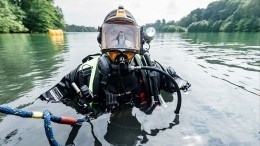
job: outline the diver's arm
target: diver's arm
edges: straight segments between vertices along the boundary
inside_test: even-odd
[[[77,81],[79,77],[79,73],[78,68],[80,67],[78,67],[62,78],[62,80],[57,84],[49,90],[39,96],[39,97],[41,100],[52,101],[60,101],[65,102],[71,99],[76,96],[76,93],[71,84]]]
[[[187,91],[188,89],[191,85],[188,81],[185,80],[178,76],[174,69],[171,67],[170,66],[166,68],[161,65],[161,64],[156,61],[155,62],[155,66],[160,69],[164,71],[173,77],[176,82],[178,85],[180,89],[180,90]],[[176,91],[176,90],[172,82],[170,81],[172,80],[167,79],[167,77],[166,76],[161,74],[160,77],[160,85],[161,89],[162,89],[168,92],[172,93]]]
[[[171,67],[167,67],[166,70],[168,74],[169,74],[174,78],[180,89],[181,90],[185,91],[186,92],[189,88],[191,85],[189,82],[183,79],[176,74],[175,70]],[[174,88],[175,91],[174,85],[171,83],[167,83],[170,88]]]

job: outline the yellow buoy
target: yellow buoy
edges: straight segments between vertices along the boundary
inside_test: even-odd
[[[49,35],[52,36],[63,36],[63,31],[60,29],[49,29]]]
[[[49,35],[53,44],[58,45],[63,45],[64,41],[63,31],[60,29],[49,29]]]

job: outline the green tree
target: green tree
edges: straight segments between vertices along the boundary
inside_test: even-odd
[[[219,32],[220,26],[221,28],[222,20],[218,20],[220,21],[215,21],[211,26],[211,32]]]
[[[47,32],[49,28],[50,29],[63,28],[64,26],[64,22],[62,12],[60,8],[55,8],[53,5],[53,0],[20,0],[20,4],[23,11],[24,10],[26,13],[26,17],[24,21],[24,25],[28,28],[30,32]]]
[[[176,26],[174,25],[167,25],[161,28],[162,33],[163,32],[176,32]]]
[[[58,18],[54,20],[56,20],[54,23],[57,28],[64,29],[65,27],[65,25],[64,16],[61,8],[57,6],[55,9],[56,13],[56,16]]]
[[[83,26],[71,25],[66,24],[65,29],[66,32],[97,32],[97,29],[93,27],[87,27]]]
[[[258,31],[259,33],[260,23],[260,1],[258,0],[220,0],[210,3],[206,9],[198,9],[194,10],[188,15],[182,18],[181,20],[176,23],[180,25],[180,26],[188,28],[188,31],[214,31],[212,32],[223,31],[231,32],[235,31],[252,32]],[[206,22],[207,20],[208,24],[208,25],[207,29],[200,26],[205,26],[206,23],[202,23],[204,19]]]
[[[192,23],[188,28],[188,31],[191,32],[205,32],[209,31],[209,22],[205,20],[203,20],[201,21]]]
[[[16,5],[12,5],[8,0],[1,0],[0,3],[0,33],[18,32],[25,32],[29,30],[22,24],[22,22],[23,18],[25,17],[25,13],[17,6]]]

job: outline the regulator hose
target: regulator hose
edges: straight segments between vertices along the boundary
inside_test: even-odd
[[[175,89],[176,87],[177,97],[178,99],[176,108],[174,112],[175,114],[179,114],[180,109],[181,107],[181,103],[182,101],[180,89],[178,85],[174,79],[174,78],[164,71],[153,67],[147,66],[130,66],[129,69],[132,70],[147,70],[156,71],[163,74],[171,80],[174,85]]]

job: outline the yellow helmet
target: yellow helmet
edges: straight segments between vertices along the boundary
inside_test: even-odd
[[[137,24],[134,17],[132,15],[129,11],[125,10],[123,6],[119,6],[118,9],[116,9],[110,12],[105,18],[103,23],[110,23],[108,22],[112,23],[110,22],[120,23],[120,20],[122,23],[126,23],[128,22],[130,24],[137,25]]]

